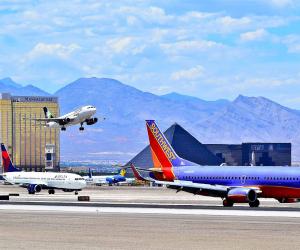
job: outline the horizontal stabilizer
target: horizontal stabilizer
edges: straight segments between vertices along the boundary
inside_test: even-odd
[[[163,173],[163,170],[158,168],[147,168],[149,169],[134,167],[138,170],[148,172]]]

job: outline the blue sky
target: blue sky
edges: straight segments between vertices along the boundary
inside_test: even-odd
[[[239,94],[251,96],[264,96],[287,106],[300,109],[300,1],[292,0],[249,0],[242,1],[234,0],[186,1],[176,0],[154,1],[128,0],[111,1],[89,0],[49,1],[27,0],[0,0],[0,78],[9,76],[21,84],[32,84],[51,92],[80,77],[111,77],[142,90],[162,94],[175,91],[181,93],[209,100],[222,98],[233,99]]]

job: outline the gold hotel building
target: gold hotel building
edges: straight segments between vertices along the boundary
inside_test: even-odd
[[[1,123],[0,140],[6,145],[12,160],[16,166],[26,171],[34,171],[57,170],[59,169],[60,151],[59,129],[45,127],[45,123],[33,120],[35,118],[44,118],[43,107],[48,107],[54,116],[59,116],[59,106],[57,97],[22,96],[12,96],[8,93],[2,93],[0,96],[0,125]]]

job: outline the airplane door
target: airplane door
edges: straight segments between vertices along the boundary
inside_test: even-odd
[[[244,184],[246,183],[246,179],[247,179],[246,175],[243,175],[241,178],[241,184],[245,185]]]

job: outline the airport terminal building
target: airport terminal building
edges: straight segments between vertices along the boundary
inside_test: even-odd
[[[0,116],[1,132],[0,130],[1,141],[6,145],[12,160],[16,166],[26,171],[34,171],[55,170],[59,169],[60,155],[60,141],[59,136],[60,130],[53,128],[46,128],[44,123],[32,120],[32,118],[44,118],[43,107],[47,106],[50,109],[54,116],[59,115],[59,106],[57,97],[21,96],[13,96],[8,93],[2,93],[0,96]]]
[[[252,165],[261,166],[291,166],[291,143],[269,143],[259,142],[236,144],[203,144],[200,142],[181,126],[177,124],[174,124],[164,132],[166,137],[178,155],[183,158],[201,165],[219,165],[224,164],[232,166],[248,166]],[[131,162],[139,167],[148,168],[153,166],[151,153],[149,145],[126,164],[127,166]]]

